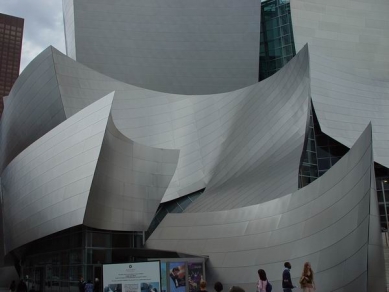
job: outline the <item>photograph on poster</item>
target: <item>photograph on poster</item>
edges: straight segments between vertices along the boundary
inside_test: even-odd
[[[141,292],[160,292],[159,289],[159,282],[150,282],[146,283],[141,283]]]
[[[188,263],[188,278],[189,288],[189,292],[196,292],[200,290],[200,282],[205,279],[204,278],[203,263],[199,262],[201,263]]]
[[[109,284],[104,287],[104,292],[122,292],[122,285],[120,284]]]
[[[124,292],[138,292],[138,284],[125,284],[123,285],[124,287]]]
[[[185,274],[185,263],[181,262],[174,262],[169,264],[170,288],[171,292],[185,292],[186,281]]]

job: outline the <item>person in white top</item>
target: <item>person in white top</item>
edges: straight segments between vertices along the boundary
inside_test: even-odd
[[[257,285],[257,292],[266,292],[266,287],[268,283],[268,282],[267,278],[266,273],[263,269],[259,269],[258,272],[259,279]]]

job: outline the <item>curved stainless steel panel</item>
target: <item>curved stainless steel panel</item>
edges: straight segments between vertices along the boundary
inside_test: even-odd
[[[305,260],[311,262],[314,271],[317,287],[321,291],[385,291],[385,270],[382,259],[382,243],[379,239],[379,223],[374,185],[371,124],[365,131],[348,153],[324,175],[306,187],[286,196],[260,204],[231,210],[192,213],[168,214],[146,243],[148,248],[156,248],[209,256],[208,269],[208,282],[221,281],[225,286],[238,285],[248,290],[253,289],[257,280],[257,268],[264,268],[275,289],[282,286],[280,282],[284,261],[291,261],[293,268],[291,272],[294,283],[297,284]],[[261,192],[259,179],[257,193]],[[373,261],[376,266],[371,268]]]
[[[25,69],[16,81],[7,99],[4,112],[2,116],[0,127],[0,172],[21,152],[31,144],[66,119],[56,75],[52,51],[52,47],[49,47],[36,57]]]
[[[175,174],[163,200],[168,201],[206,187],[218,167],[222,169],[221,162],[227,155],[231,158],[241,156],[244,151],[250,148],[250,154],[241,162],[260,157],[259,153],[266,151],[273,157],[291,155],[288,161],[294,168],[288,174],[284,173],[293,187],[297,190],[297,179],[298,163],[303,143],[309,94],[308,61],[308,49],[306,48],[280,72],[263,82],[238,90],[223,94],[199,96],[187,96],[162,93],[143,89],[116,81],[79,64],[55,50],[53,56],[56,66],[57,77],[66,114],[71,115],[111,90],[115,90],[112,115],[116,127],[125,135],[138,143],[159,148],[180,149],[180,159]],[[270,139],[295,139],[292,149],[268,149]],[[292,125],[291,120],[299,124],[288,133],[287,128]],[[249,143],[246,148],[234,145],[244,141]],[[272,195],[285,194],[281,189]],[[289,136],[298,130],[298,136]],[[286,133],[282,138],[280,133]],[[240,131],[243,127],[247,131]],[[231,165],[229,167],[240,167]]]
[[[257,90],[253,90],[236,113],[234,122],[230,124],[217,159],[217,164],[205,191],[199,198],[186,209],[187,212],[203,212],[232,209],[240,207],[253,205],[283,196],[297,190],[299,165],[305,137],[310,99],[309,57],[308,47],[304,47],[286,68],[270,78],[260,83]]]
[[[112,93],[85,108],[62,123],[33,143],[17,156],[5,169],[1,178],[3,205],[5,247],[6,253],[26,243],[76,225],[82,224],[101,229],[132,231],[146,231],[168,186],[177,166],[179,150],[158,149],[133,142],[118,131],[113,122],[110,113],[114,94]]]
[[[29,146],[12,161],[3,172],[1,181],[3,190],[3,200],[2,204],[4,220],[5,246],[6,253],[24,244],[45,236],[82,223],[88,198],[112,104],[113,97],[112,93],[84,109],[77,114],[62,123]]]
[[[119,132],[110,117],[107,126],[90,193],[88,200],[84,221],[84,225],[96,228],[112,230],[133,231],[143,231],[147,230],[176,169],[179,155],[179,150],[158,149],[139,144],[130,140]]]
[[[157,1],[139,0],[124,1],[114,0],[105,0],[93,1],[83,0],[71,1],[67,0],[63,2],[64,14],[67,48],[75,48],[75,54],[70,50],[71,56],[76,55],[77,61],[95,70],[118,80],[145,88],[169,93],[190,94],[208,94],[226,92],[254,84],[258,82],[261,0],[249,0],[165,1],[161,3]],[[67,13],[72,6],[74,13]]]
[[[389,168],[389,156],[388,152],[389,136],[389,32],[389,23],[387,19],[389,12],[389,2],[369,0],[363,1],[352,0],[326,1],[314,2],[307,0],[291,0],[291,9],[296,50],[300,50],[308,42],[310,50],[312,99],[323,132],[350,148],[362,132],[368,122],[372,121],[373,131],[375,161]]]

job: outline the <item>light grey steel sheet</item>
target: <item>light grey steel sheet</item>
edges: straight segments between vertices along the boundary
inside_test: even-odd
[[[83,224],[91,227],[110,230],[133,231],[146,231],[149,226],[176,169],[179,155],[179,150],[159,149],[139,144],[130,140],[118,131],[110,117],[105,134],[100,155],[98,160],[88,201]]]
[[[55,128],[33,143],[17,156],[6,168],[2,174],[3,199],[2,203],[6,253],[26,243],[76,225],[82,224],[88,197],[108,120],[113,98],[113,92],[107,96],[87,107]]]
[[[274,159],[286,164],[284,173],[278,173],[279,177],[284,177],[295,190],[297,186],[298,163],[303,143],[309,95],[308,60],[308,49],[306,48],[280,72],[263,82],[238,90],[222,94],[195,96],[167,94],[143,89],[114,80],[88,68],[76,62],[51,47],[51,62],[55,64],[50,77],[58,83],[59,95],[58,102],[63,105],[62,112],[69,117],[111,91],[116,91],[112,109],[112,117],[118,130],[137,143],[153,147],[180,150],[180,157],[176,171],[164,197],[163,201],[171,200],[206,187],[213,178],[212,185],[217,184],[217,180],[226,179],[236,171],[247,174],[260,164],[264,165]],[[26,145],[25,140],[34,141],[46,132],[38,129],[16,138],[12,142]],[[271,186],[267,191],[275,196],[286,194],[285,189],[277,188],[269,179],[267,183]],[[271,140],[288,140],[291,147],[287,149],[272,147]],[[39,112],[35,120],[30,119],[32,123],[48,122],[46,118],[41,121],[41,116],[51,117],[51,111]],[[217,168],[223,170],[223,161],[228,157],[231,161],[228,166],[229,173],[220,172],[214,177]],[[4,164],[18,152],[9,153],[5,151],[3,156]],[[256,159],[265,151],[270,157],[266,162]],[[248,192],[245,204],[250,204],[252,193]],[[23,71],[21,78],[28,80],[33,73],[26,75]],[[6,122],[2,131],[8,131],[10,123]],[[17,101],[23,97],[16,95],[11,97]],[[32,73],[35,67],[31,64],[28,68]],[[4,139],[2,143],[6,146],[8,140]],[[280,147],[285,144],[280,142]]]
[[[158,248],[209,256],[207,281],[211,284],[220,280],[227,288],[231,285],[240,285],[248,291],[256,289],[257,271],[260,267],[265,269],[275,291],[281,290],[281,278],[284,262],[289,260],[292,264],[291,272],[294,284],[297,285],[305,261],[311,262],[318,291],[385,291],[385,270],[382,258],[382,242],[379,237],[379,225],[376,196],[374,185],[374,174],[372,150],[372,132],[370,124],[348,153],[324,175],[306,187],[286,196],[259,204],[230,210],[175,214],[168,214],[145,244],[150,248]],[[261,192],[261,183],[259,178],[257,192]]]
[[[363,0],[331,0],[325,1],[291,0],[291,11],[294,37],[297,51],[308,42],[310,48],[311,74],[311,86],[313,103],[323,132],[350,148],[362,132],[368,122],[372,121],[373,131],[375,161],[389,168],[389,113],[389,23],[387,19],[389,12],[389,1]]]
[[[223,94],[196,96],[190,96],[167,94],[143,89],[116,81],[79,64],[56,50],[52,49],[55,66],[55,75],[58,82],[65,114],[69,117],[97,99],[113,90],[116,92],[113,104],[112,115],[116,127],[126,136],[138,143],[154,147],[180,150],[180,157],[176,171],[164,197],[163,201],[171,200],[208,186],[210,180],[226,179],[237,170],[246,173],[261,164],[265,165],[269,161],[258,161],[257,158],[266,151],[270,158],[289,165],[285,167],[285,173],[278,173],[297,190],[297,175],[299,158],[303,143],[309,95],[308,62],[308,50],[306,48],[280,72],[263,82],[238,90]],[[291,148],[285,149],[272,147],[271,140],[289,140]],[[221,172],[214,176],[216,168],[223,169],[223,161],[228,156],[231,161],[228,174]],[[276,189],[269,179],[268,184],[273,185],[269,190],[274,196],[285,194],[285,189]],[[236,164],[237,160],[246,165]],[[247,198],[247,205],[251,199]]]
[[[115,79],[144,88],[170,93],[189,94],[208,94],[226,92],[251,85],[258,82],[261,0],[196,0],[168,0],[163,2],[146,0],[98,0],[94,1],[82,0],[67,0],[63,1],[66,38],[68,55],[91,68]]]
[[[176,169],[179,154],[178,150],[158,149],[136,143],[127,138],[117,130],[110,115],[114,93],[111,93],[71,117],[33,143],[22,152],[7,166],[2,175],[2,204],[4,219],[5,249],[7,253],[16,248],[31,241],[76,225],[83,224],[100,229],[134,231],[146,231]]]
[[[52,52],[52,48],[50,46],[35,58],[17,79],[10,92],[6,102],[0,125],[0,173],[18,154],[35,141],[49,131],[66,119],[65,113],[62,104],[58,83],[56,78]]]

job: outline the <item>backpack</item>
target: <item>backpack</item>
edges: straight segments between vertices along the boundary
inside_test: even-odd
[[[271,292],[272,290],[272,286],[268,280],[266,287],[266,292]]]

